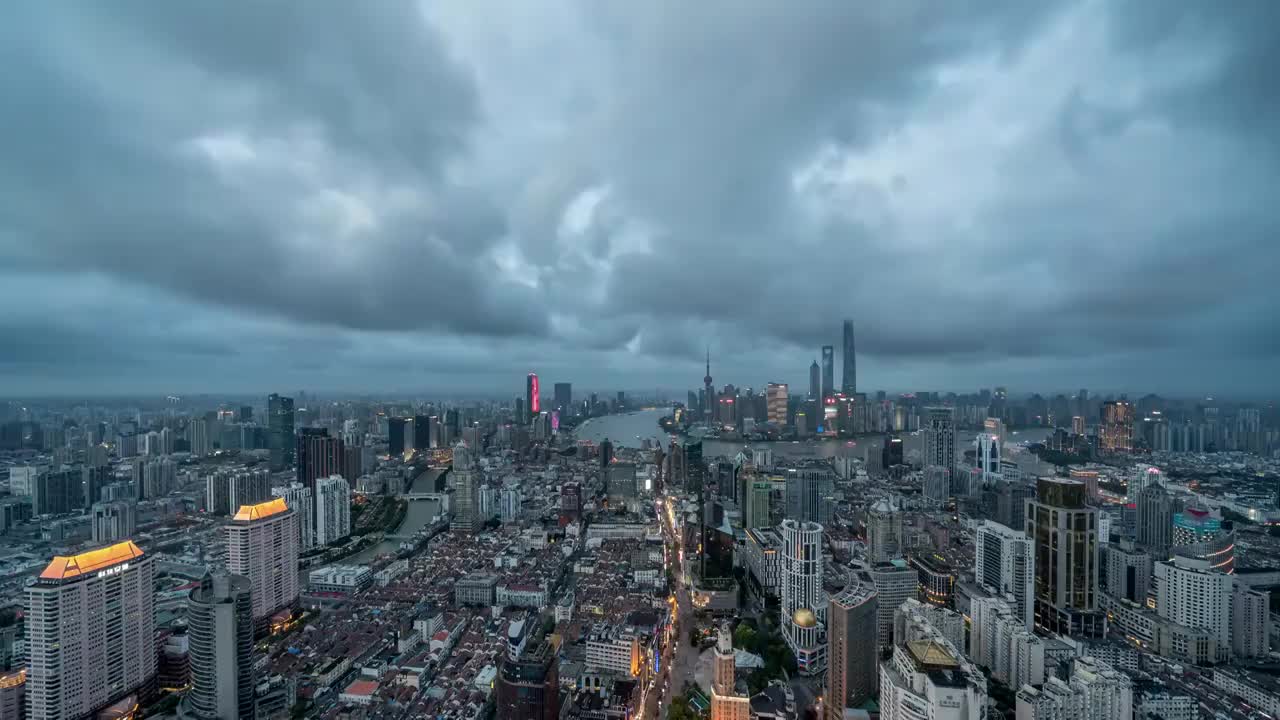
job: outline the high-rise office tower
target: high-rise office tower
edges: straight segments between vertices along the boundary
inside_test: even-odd
[[[251,584],[254,621],[260,623],[269,620],[272,615],[295,604],[299,596],[298,558],[300,533],[298,515],[287,506],[281,497],[266,502],[241,507],[227,527],[227,568],[230,573],[248,578]]]
[[[1072,434],[1082,436],[1085,434],[1085,422],[1084,417],[1078,415],[1071,417],[1071,424]]]
[[[785,425],[787,420],[788,386],[784,383],[768,383],[766,390],[767,418],[769,422],[780,427]]]
[[[822,641],[822,624],[826,609],[822,586],[823,575],[821,545],[823,528],[819,523],[786,519],[780,526],[783,543],[783,555],[781,561],[781,623],[784,637],[796,658],[799,672],[804,675],[814,675],[825,668],[826,645]]]
[[[859,708],[878,693],[878,656],[876,644],[867,640],[877,634],[878,600],[874,584],[869,573],[856,570],[853,578],[844,590],[831,598],[828,610],[828,667],[826,689],[826,720],[843,720],[845,708]]]
[[[1232,644],[1231,631],[1232,610],[1231,603],[1235,580],[1229,575],[1213,570],[1208,561],[1179,556],[1156,563],[1154,567],[1156,604],[1156,611],[1161,617],[1186,627],[1207,629],[1217,642],[1217,661],[1230,658]]]
[[[331,544],[349,536],[351,530],[350,507],[350,487],[346,480],[339,475],[333,475],[316,481],[314,500],[316,515],[315,525],[316,545]]]
[[[151,558],[130,540],[75,555],[55,557],[25,592],[25,617],[28,648],[27,717],[36,720],[59,720],[85,717],[127,697],[151,681],[156,671],[154,604],[154,570]]]
[[[483,522],[479,510],[479,481],[471,449],[465,444],[460,442],[453,448],[453,467],[449,475],[455,491],[451,529],[459,532],[470,533],[477,532]]]
[[[1165,478],[1162,472],[1156,467],[1148,466],[1139,468],[1133,477],[1129,479],[1126,491],[1126,497],[1131,502],[1137,502],[1140,493],[1146,488],[1152,485],[1165,485]]]
[[[39,472],[30,483],[32,510],[34,515],[65,514],[84,507],[85,495],[83,485],[82,472],[66,467],[61,469]]]
[[[885,438],[883,448],[882,446],[881,461],[882,469],[887,471],[892,467],[896,465],[902,465],[905,463],[904,446],[902,439],[896,436],[890,436]]]
[[[509,654],[503,656],[497,681],[495,714],[496,720],[558,720],[560,712],[557,646],[549,640],[545,640],[520,652],[513,658]]]
[[[847,319],[843,322],[843,350],[842,363],[843,367],[842,386],[842,391],[845,395],[852,396],[856,394],[856,357],[853,322]]]
[[[269,462],[271,471],[278,471],[293,467],[295,460],[294,433],[294,399],[274,394],[268,395],[268,436]]]
[[[889,649],[895,641],[894,635],[895,611],[903,602],[917,597],[919,586],[919,572],[902,560],[898,559],[890,562],[872,564],[866,570],[875,586],[878,599],[877,628],[876,636],[878,652],[883,652]]]
[[[821,401],[822,388],[821,383],[821,370],[817,360],[814,360],[810,366],[809,375],[809,389],[808,400]]]
[[[951,496],[950,479],[946,468],[935,465],[929,465],[924,468],[922,495],[929,503],[935,507],[945,506]]]
[[[409,422],[408,418],[396,417],[388,418],[388,453],[393,457],[403,455],[406,449],[407,445],[406,433]]]
[[[1103,403],[1100,430],[1100,445],[1103,452],[1118,453],[1130,452],[1133,448],[1133,427],[1135,414],[1133,406],[1125,400],[1107,401]]]
[[[1037,499],[1027,501],[1026,521],[1027,533],[1034,545],[1035,595],[1036,624],[1047,631],[1074,636],[1099,637],[1105,635],[1105,615],[1098,610],[1099,561],[1098,530],[1098,508],[1087,506],[1085,484],[1070,479],[1040,478],[1037,484]]]
[[[982,432],[975,437],[975,458],[982,475],[982,482],[984,486],[994,482],[1001,473],[1001,464],[1002,444],[998,435],[994,433]]]
[[[191,593],[187,609],[191,688],[182,701],[180,717],[202,720],[240,720],[256,718],[255,679],[253,671],[254,623],[250,580],[240,576],[219,575],[205,578]]]
[[[1136,542],[1148,550],[1153,561],[1169,559],[1173,544],[1173,529],[1174,517],[1180,509],[1181,503],[1171,496],[1162,484],[1154,483],[1142,489],[1138,494],[1136,500]]]
[[[1130,540],[1125,539],[1109,545],[1106,555],[1107,590],[1110,595],[1146,606],[1148,594],[1150,589],[1153,566],[1152,556],[1147,550],[1138,547]]]
[[[754,476],[746,481],[742,512],[744,529],[761,528],[771,526],[770,515],[772,484],[767,481],[756,479]]]
[[[789,470],[785,478],[785,518],[802,522],[820,522],[823,518],[823,500],[832,494],[834,479],[830,472],[817,469],[802,468]]]
[[[989,588],[1000,595],[1010,595],[1016,600],[1012,608],[1028,632],[1034,629],[1035,567],[1035,555],[1031,540],[1022,532],[991,521],[983,521],[978,525],[975,535],[975,578],[978,583]]]
[[[827,398],[834,396],[834,347],[830,345],[824,345],[821,349],[822,375],[821,396],[824,403]]]
[[[528,416],[522,420],[530,422],[538,416],[541,411],[540,404],[540,392],[538,376],[534,373],[528,373],[526,380],[526,386],[525,407],[528,412]]]
[[[109,503],[95,503],[92,508],[92,539],[95,544],[105,545],[127,540],[133,535],[136,529],[136,507],[134,503],[129,501],[118,501]]]
[[[866,517],[866,540],[868,556],[872,563],[887,562],[901,555],[903,535],[902,513],[896,508],[889,499],[881,498],[869,508]]]
[[[958,479],[956,452],[956,429],[954,409],[950,407],[927,407],[922,427],[925,443],[923,463],[924,467],[935,466],[943,467],[947,470],[953,494],[964,494],[956,492]]]
[[[317,480],[341,474],[344,458],[342,439],[330,436],[326,428],[302,428],[297,434],[297,480],[313,491],[313,497],[318,497]],[[358,478],[347,478],[353,483]]]
[[[554,401],[555,405],[554,409],[557,410],[564,416],[572,410],[572,388],[571,383],[563,382],[554,383]]]
[[[299,534],[300,550],[304,552],[313,548],[315,543],[315,535],[314,528],[316,514],[314,508],[314,496],[313,491],[300,483],[294,482],[287,486],[272,488],[272,496],[282,498],[289,509],[294,511],[299,520]]]

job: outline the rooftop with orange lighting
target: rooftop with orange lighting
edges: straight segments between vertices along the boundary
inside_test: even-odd
[[[133,542],[129,540],[123,542],[71,556],[55,556],[39,577],[45,580],[71,580],[141,558],[145,553]]]
[[[263,519],[286,512],[289,508],[283,498],[275,498],[271,501],[250,505],[242,505],[234,516],[233,521],[244,522],[250,522]]]

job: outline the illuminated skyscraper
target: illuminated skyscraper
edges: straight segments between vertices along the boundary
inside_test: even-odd
[[[1100,432],[1100,442],[1101,448],[1104,452],[1117,453],[1130,452],[1133,448],[1132,438],[1134,419],[1134,407],[1125,400],[1103,402]]]
[[[131,695],[152,680],[156,670],[153,560],[130,540],[75,555],[55,557],[26,591],[25,623],[28,648],[27,717],[36,720],[59,720],[86,717]]]
[[[1036,624],[1047,631],[1074,636],[1101,637],[1105,632],[1105,615],[1098,611],[1099,561],[1098,508],[1087,506],[1085,486],[1081,481],[1040,477],[1037,484],[1037,499],[1026,501],[1026,532],[1034,545],[1035,599]]]
[[[766,391],[767,413],[769,422],[779,426],[785,426],[787,417],[788,387],[786,383],[768,383]]]
[[[528,373],[526,380],[526,395],[524,407],[527,409],[528,415],[525,421],[531,421],[539,415],[540,411],[540,392],[538,376],[534,373]]]
[[[842,392],[849,396],[856,394],[856,358],[853,321],[846,319],[843,325],[843,352],[842,363],[843,367]]]
[[[268,437],[270,470],[279,471],[293,466],[295,461],[294,434],[294,399],[274,394],[268,395]]]
[[[255,622],[265,622],[279,610],[292,606],[299,597],[298,557],[300,538],[298,515],[289,508],[282,497],[265,502],[241,507],[225,530],[227,534],[227,569],[230,573],[248,578],[252,589],[253,614]]]
[[[821,347],[822,371],[822,377],[821,396],[824,402],[828,398],[834,396],[834,347],[830,345],[826,345]]]

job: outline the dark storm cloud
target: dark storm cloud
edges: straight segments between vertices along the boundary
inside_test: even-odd
[[[818,345],[837,344],[841,317],[856,319],[863,374],[888,387],[1020,381],[1150,383],[1161,390],[1211,363],[1230,364],[1232,385],[1276,384],[1262,369],[1275,354],[1273,267],[1280,266],[1276,113],[1276,4],[1260,2],[1209,8],[1161,3],[846,3],[592,3],[567,0],[498,10],[469,2],[181,4],[24,3],[11,9],[0,34],[7,112],[0,115],[0,271],[18,279],[0,297],[61,312],[8,311],[0,332],[26,340],[0,357],[56,379],[60,364],[117,341],[101,361],[163,383],[266,385],[298,379],[340,389],[438,387],[443,377],[471,387],[536,368],[582,382],[696,385],[708,344],[726,381],[803,380]]]

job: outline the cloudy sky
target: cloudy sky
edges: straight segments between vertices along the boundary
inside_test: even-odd
[[[838,344],[842,317],[858,326],[860,390],[966,389],[1007,384],[1012,392],[1087,388],[1194,394],[1280,391],[1280,141],[1279,2],[846,2],[600,2],[596,0],[254,3],[28,2],[5,7],[0,44],[0,394],[311,390],[521,393],[526,371],[586,388],[689,388],[700,383],[702,351],[710,343],[718,383],[803,382],[820,344]]]

